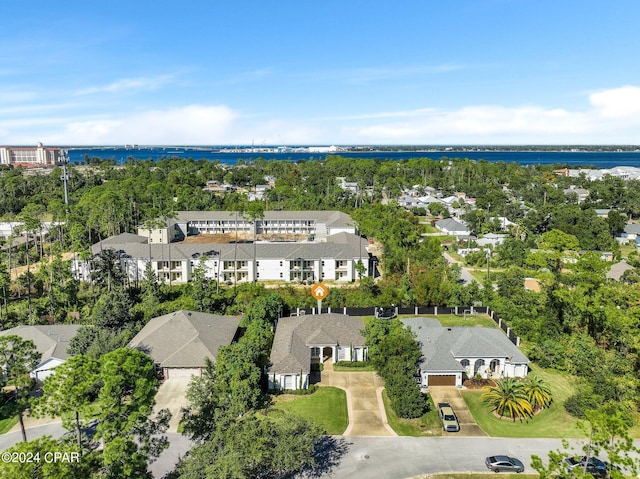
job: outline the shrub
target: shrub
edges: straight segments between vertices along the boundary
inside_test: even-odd
[[[314,372],[322,371],[324,368],[324,367],[323,363],[312,363],[311,366],[311,371]]]
[[[310,386],[306,389],[302,389],[290,390],[286,391],[286,393],[296,395],[310,395],[314,393],[318,390],[318,386],[314,384]]]
[[[339,361],[335,363],[335,366],[353,368],[366,368],[370,366],[370,363],[367,361]]]

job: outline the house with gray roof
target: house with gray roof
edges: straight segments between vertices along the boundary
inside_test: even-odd
[[[269,389],[308,389],[312,363],[320,363],[326,360],[339,361],[361,361],[366,360],[367,349],[365,345],[365,339],[361,332],[365,328],[362,318],[334,313],[307,315],[280,318],[276,328],[268,370]]]
[[[463,236],[470,235],[471,231],[467,225],[461,221],[450,218],[440,220],[435,223],[435,227],[439,230],[448,235]]]
[[[217,315],[199,312],[181,310],[151,319],[129,343],[129,347],[143,351],[152,358],[165,379],[174,378],[188,378],[195,375],[199,376],[206,364],[205,357],[215,362],[219,347],[233,343],[237,338],[240,321],[240,317]]]
[[[616,281],[620,281],[620,280],[626,271],[635,269],[630,265],[624,259],[612,265],[609,270],[606,274],[606,279],[611,279]]]
[[[34,344],[37,350],[41,355],[40,363],[30,372],[30,376],[38,382],[42,382],[47,377],[53,373],[55,368],[66,361],[71,355],[67,352],[71,340],[77,333],[81,325],[75,325],[63,324],[55,325],[23,325],[0,331],[0,336],[4,336],[15,335],[19,336],[24,340],[31,340]]]
[[[401,320],[403,324],[411,329],[420,345],[423,355],[419,367],[422,386],[462,386],[464,380],[479,375],[484,378],[523,377],[527,376],[529,360],[505,335],[501,329],[473,327],[443,327],[438,320],[431,318],[406,318]]]

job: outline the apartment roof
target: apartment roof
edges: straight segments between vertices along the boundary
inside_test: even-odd
[[[203,255],[218,257],[223,260],[252,260],[254,256],[253,243],[238,243],[236,248],[236,244],[187,244],[179,242],[168,244],[162,244],[156,243],[149,245],[145,237],[127,234],[127,238],[120,235],[103,240],[102,244],[97,243],[92,246],[92,254],[97,254],[103,249],[111,248],[117,251],[121,250],[134,259],[147,259],[151,251],[152,260],[173,261],[184,259],[195,259]],[[309,260],[318,259],[349,259],[367,257],[367,241],[358,236],[349,233],[341,232],[327,237],[326,242],[292,242],[256,243],[256,258],[261,259],[305,259]]]

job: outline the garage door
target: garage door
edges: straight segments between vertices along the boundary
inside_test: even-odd
[[[189,378],[192,376],[200,376],[201,372],[200,368],[165,368],[165,379],[176,378]]]
[[[428,378],[428,386],[456,386],[456,375],[429,375]]]

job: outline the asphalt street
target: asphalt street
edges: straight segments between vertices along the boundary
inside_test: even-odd
[[[546,459],[548,450],[561,449],[561,439],[496,438],[478,437],[436,437],[432,438],[398,437],[352,437],[335,436],[323,438],[327,446],[319,461],[322,467],[312,475],[304,477],[343,479],[350,479],[354,477],[366,477],[370,479],[401,479],[441,472],[485,472],[484,458],[491,455],[502,454],[514,456],[523,461],[527,472],[534,472],[530,467],[531,454],[536,454]],[[167,433],[171,446],[149,467],[155,478],[159,479],[172,470],[179,458],[184,456],[192,444],[186,437],[176,433]],[[29,428],[27,434],[30,440],[43,435],[59,437],[66,432],[59,423]],[[0,451],[22,440],[21,433],[17,432],[0,435]]]
[[[440,437],[433,438],[395,437],[351,437],[347,438],[335,437],[336,441],[346,447],[346,452],[339,458],[333,458],[335,464],[331,470],[325,471],[319,476],[312,476],[339,479],[349,479],[355,477],[365,477],[369,479],[400,479],[441,472],[486,472],[485,457],[498,454],[504,454],[520,458],[525,465],[525,472],[535,472],[530,468],[531,455],[535,454],[545,459],[548,451],[562,448],[560,439],[551,439]]]
[[[476,281],[474,277],[470,273],[468,268],[463,267],[462,263],[461,263],[455,259],[450,255],[444,251],[443,256],[448,262],[452,264],[457,264],[461,267],[460,279],[464,285],[467,285],[474,281]],[[482,287],[482,284],[479,283],[479,286]]]

